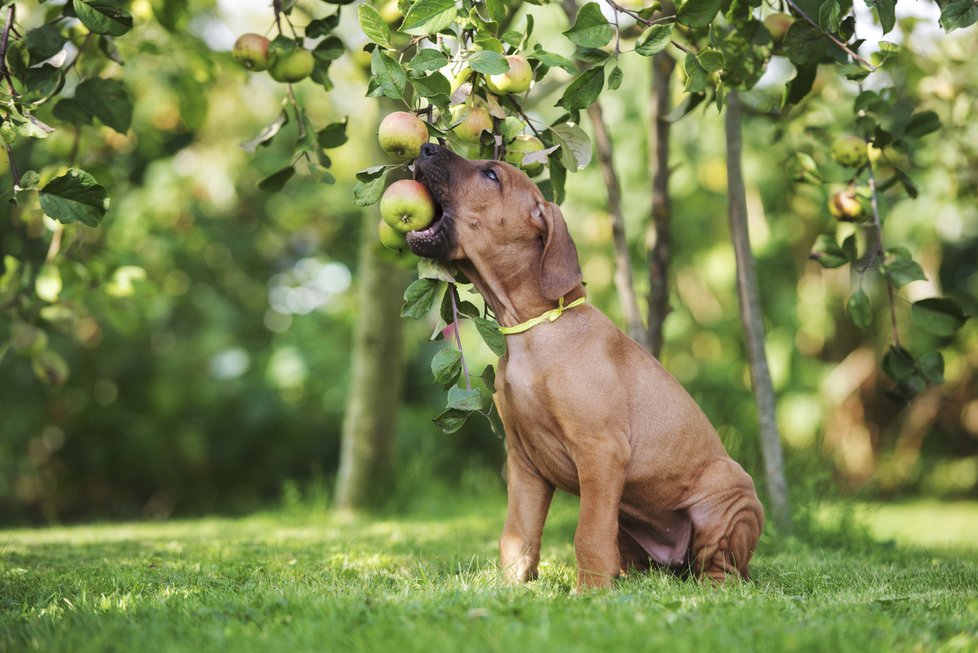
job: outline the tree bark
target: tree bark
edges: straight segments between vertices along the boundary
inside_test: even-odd
[[[755,398],[758,412],[760,435],[772,520],[781,532],[791,532],[791,518],[780,437],[776,419],[775,395],[765,352],[765,332],[753,257],[749,239],[745,185],[741,166],[742,156],[742,143],[741,134],[742,122],[739,95],[731,91],[726,98],[725,126],[727,154],[728,215],[737,268],[737,285],[741,316],[745,331]]]
[[[358,292],[359,311],[353,336],[350,385],[342,431],[341,455],[336,486],[336,504],[337,508],[354,510],[375,507],[384,498],[394,472],[393,465],[397,413],[401,398],[403,370],[402,343],[403,332],[400,311],[403,291],[408,277],[406,271],[382,258],[376,240],[375,218],[370,214],[363,216],[359,247]]]
[[[654,356],[659,357],[662,351],[664,322],[670,310],[669,301],[669,278],[668,271],[671,258],[671,237],[670,233],[671,205],[669,195],[670,168],[669,163],[670,124],[667,117],[671,109],[671,82],[675,61],[669,54],[662,52],[655,55],[652,60],[651,104],[652,112],[649,129],[648,146],[649,169],[652,176],[652,193],[651,220],[654,230],[655,237],[648,253],[649,264],[648,325],[645,336],[646,346]]]

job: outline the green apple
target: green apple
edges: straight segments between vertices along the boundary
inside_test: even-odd
[[[520,55],[507,55],[506,59],[509,65],[509,70],[503,73],[486,76],[486,84],[490,91],[498,95],[523,93],[530,88],[533,75],[530,65],[526,58]]]
[[[504,160],[523,169],[530,176],[534,176],[542,172],[544,167],[543,163],[536,162],[524,165],[523,160],[525,155],[545,149],[543,142],[535,136],[523,134],[519,134],[507,147]]]
[[[411,179],[405,179],[394,182],[386,189],[380,201],[380,214],[384,221],[395,230],[402,233],[423,229],[432,223],[434,218],[436,206],[434,199],[426,187],[421,183]]]
[[[830,197],[828,205],[830,211],[839,221],[848,222],[852,222],[857,220],[863,215],[863,207],[854,189],[850,187],[844,190],[840,190],[833,193]]]
[[[399,161],[407,161],[416,158],[420,151],[421,146],[429,140],[429,134],[424,122],[414,114],[406,111],[398,111],[387,115],[381,123],[378,132],[378,139],[381,149]]]
[[[25,322],[16,321],[11,325],[10,332],[10,340],[12,347],[17,354],[28,358],[32,358],[39,355],[47,349],[48,339],[46,332]]]
[[[478,143],[483,131],[493,131],[493,119],[486,108],[467,105],[457,105],[451,109],[451,122],[456,125],[451,131],[461,140],[468,143]]]
[[[860,167],[866,164],[868,159],[867,148],[867,144],[863,139],[850,135],[837,138],[832,144],[831,153],[833,159],[843,166],[852,167]]]
[[[779,45],[783,44],[786,35],[795,19],[789,14],[778,12],[767,16],[763,22],[764,26],[770,34],[775,44]]]
[[[406,234],[395,229],[388,224],[385,220],[381,219],[378,224],[378,234],[380,242],[385,248],[395,251],[398,253],[404,253],[407,249],[406,238]]]
[[[265,71],[269,65],[269,47],[270,41],[264,36],[254,33],[247,33],[240,36],[235,43],[232,50],[232,57],[246,69],[254,71]]]
[[[315,60],[313,54],[292,41],[284,42],[277,40],[270,43],[269,54],[269,66],[268,71],[271,77],[279,82],[288,83],[297,82],[307,77],[312,73],[315,66]]]

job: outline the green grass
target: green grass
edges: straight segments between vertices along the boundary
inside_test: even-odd
[[[577,507],[569,498],[557,501],[545,535],[541,580],[515,589],[500,584],[495,569],[496,542],[504,511],[501,497],[417,509],[397,518],[353,518],[316,510],[263,514],[241,518],[0,531],[0,651],[392,651],[742,651],[978,651],[978,559],[973,525],[978,523],[978,503],[903,505],[857,511],[870,529],[852,527],[849,510],[825,510],[803,538],[764,537],[753,566],[755,581],[718,588],[657,573],[625,578],[614,591],[575,595],[572,541]],[[920,536],[918,520],[952,535],[937,549]],[[870,531],[884,539],[880,544],[869,538]]]

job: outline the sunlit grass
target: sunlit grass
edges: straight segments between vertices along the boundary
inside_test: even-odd
[[[575,596],[572,540],[576,517],[575,502],[558,500],[545,533],[541,580],[514,589],[500,583],[495,565],[496,543],[505,507],[499,501],[463,501],[442,507],[371,519],[312,509],[259,514],[242,519],[215,518],[164,523],[114,524],[0,532],[0,650],[83,651],[436,651],[787,650],[861,651],[978,649],[978,545],[972,535],[978,504],[907,504],[866,511],[874,532],[897,543],[881,544],[834,527],[831,514],[815,527],[818,536],[765,537],[753,567],[754,582],[718,588],[655,573],[621,579],[615,591]],[[918,525],[943,526],[942,549],[923,549]]]

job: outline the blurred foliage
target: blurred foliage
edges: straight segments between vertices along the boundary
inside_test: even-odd
[[[359,55],[334,61],[330,95],[312,80],[295,85],[296,98],[316,126],[348,119],[346,143],[330,152],[335,185],[316,174],[297,175],[278,193],[261,193],[255,184],[294,163],[295,119],[282,126],[283,137],[249,154],[239,146],[276,120],[288,102],[284,86],[238,68],[227,53],[238,32],[266,30],[272,18],[264,5],[251,13],[227,2],[133,1],[134,30],[115,41],[124,66],[100,58],[105,74],[124,80],[133,100],[132,124],[124,135],[96,123],[74,132],[58,129],[42,142],[19,138],[10,149],[20,170],[56,170],[76,151],[76,163],[112,191],[112,205],[98,226],[64,229],[59,265],[62,287],[57,302],[37,302],[18,319],[45,332],[48,349],[64,359],[69,375],[60,386],[39,386],[31,358],[7,349],[0,361],[0,520],[9,521],[246,510],[298,487],[319,493],[336,468],[349,358],[359,220],[377,221],[376,209],[353,206],[354,172],[366,168],[378,114]],[[827,166],[832,136],[851,131],[856,84],[827,75],[815,77],[811,96],[783,114],[781,86],[793,69],[780,55],[745,101],[754,111],[745,127],[745,165],[753,241],[768,327],[768,346],[794,493],[821,494],[835,478],[847,489],[974,495],[978,490],[978,330],[973,319],[946,338],[907,328],[910,349],[943,353],[946,384],[929,388],[908,404],[886,397],[877,364],[888,346],[888,328],[859,330],[845,314],[852,286],[848,268],[824,269],[807,257],[818,234],[835,233],[840,241],[855,227],[837,223],[826,207],[833,185],[799,184],[791,172],[797,151]],[[663,362],[686,386],[716,425],[726,446],[752,471],[761,470],[727,226],[722,122],[711,105],[674,124],[673,312],[667,321]],[[935,39],[932,19],[899,21],[905,46],[888,82],[919,107],[938,114],[943,131],[902,154],[920,195],[886,200],[887,234],[910,248],[929,278],[905,286],[906,298],[951,296],[972,316],[978,308],[978,74],[974,33]],[[455,480],[474,467],[493,480],[503,461],[503,445],[484,420],[469,420],[457,434],[445,437],[429,421],[444,400],[428,365],[440,345],[427,342],[437,317],[407,325],[405,394],[398,440],[402,494],[423,492],[431,478]],[[648,180],[646,147],[648,59],[627,56],[620,61],[626,85],[600,96],[615,141],[639,293],[644,295]],[[617,319],[610,231],[601,172],[592,164],[568,183],[564,213],[577,242],[591,300]],[[27,195],[0,206],[1,252],[40,271],[58,228]],[[573,54],[559,33],[569,28],[558,6],[535,8],[535,38],[551,51]],[[550,124],[567,85],[549,79],[535,87],[529,115]],[[494,361],[473,327],[461,333],[472,370]],[[347,49],[356,54],[365,41],[351,11],[337,29]],[[890,320],[883,285],[867,280],[876,326]],[[34,27],[43,20],[24,3],[18,19]],[[17,326],[4,317],[0,339],[10,341]],[[910,306],[901,301],[896,318],[910,324]],[[318,172],[312,162],[298,161],[300,172]],[[87,72],[80,68],[67,77],[70,85]],[[314,3],[315,17],[333,13]]]

